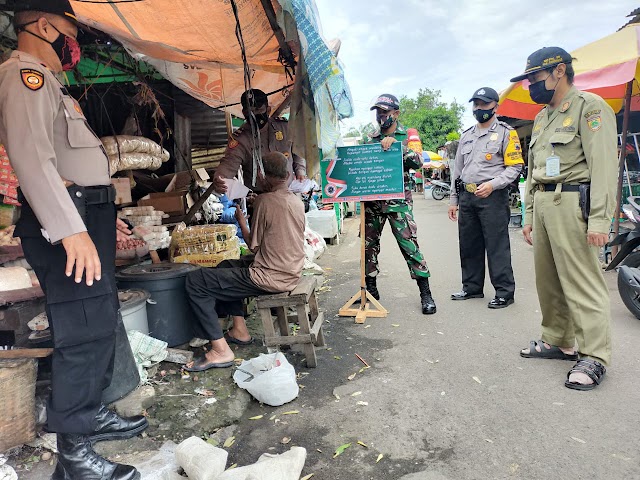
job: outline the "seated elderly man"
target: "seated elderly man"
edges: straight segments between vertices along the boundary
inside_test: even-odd
[[[270,152],[263,157],[265,177],[261,180],[262,192],[254,202],[254,214],[251,233],[247,227],[247,222],[240,209],[236,210],[244,238],[255,256],[222,262],[217,268],[203,268],[189,274],[186,280],[186,290],[196,318],[196,336],[210,340],[211,346],[204,359],[189,363],[185,369],[189,371],[203,371],[209,369],[233,366],[234,354],[227,343],[249,344],[251,340],[243,315],[243,298],[270,293],[288,292],[295,289],[300,279],[304,263],[304,239],[305,217],[303,204],[298,197],[288,191],[288,160],[281,152]],[[223,314],[234,316],[234,327],[224,336],[218,317]]]

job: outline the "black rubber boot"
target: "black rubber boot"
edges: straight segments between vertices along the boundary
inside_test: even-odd
[[[380,296],[377,287],[377,277],[367,276],[365,278],[366,288],[369,293],[377,300],[380,300]]]
[[[437,310],[436,305],[431,293],[428,278],[418,278],[417,282],[419,287],[421,300],[422,313],[426,315],[435,314]]]
[[[50,480],[140,480],[140,474],[134,467],[111,462],[97,454],[93,449],[88,436],[84,435],[57,433],[57,446],[59,453],[57,466]]]
[[[93,444],[100,441],[126,439],[131,438],[143,432],[148,426],[148,421],[143,415],[126,418],[121,417],[114,412],[110,411],[104,404],[99,411],[96,417],[97,424],[95,432],[88,437]]]

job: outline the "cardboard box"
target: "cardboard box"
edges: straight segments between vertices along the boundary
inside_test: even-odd
[[[157,210],[168,214],[171,216],[182,216],[186,214],[188,207],[188,191],[176,191],[178,192],[158,193],[152,193],[144,197],[138,201],[138,206],[152,206]]]
[[[129,178],[112,178],[111,182],[114,187],[116,191],[116,195],[115,204],[117,205],[128,204],[132,202],[131,185]]]

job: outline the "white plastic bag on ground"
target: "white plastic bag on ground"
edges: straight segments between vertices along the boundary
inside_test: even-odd
[[[322,236],[310,228],[307,221],[305,228],[305,233],[304,231],[305,238],[305,255],[307,259],[311,262],[315,262],[325,251],[327,247],[326,242]]]
[[[251,465],[227,470],[216,479],[219,480],[298,480],[304,467],[307,454],[306,449],[299,447],[292,447],[289,451],[279,455],[269,454],[263,454],[255,464]]]
[[[233,379],[239,387],[248,391],[259,402],[272,406],[280,406],[293,400],[299,395],[299,387],[297,383],[295,369],[281,352],[270,354],[262,354],[258,357],[243,362],[233,375]]]

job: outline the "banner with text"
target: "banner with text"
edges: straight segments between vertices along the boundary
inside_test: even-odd
[[[323,196],[323,203],[404,199],[404,183],[402,146],[401,142],[394,142],[387,151],[383,151],[379,143],[338,148],[338,158],[334,159],[322,160],[321,165]]]

